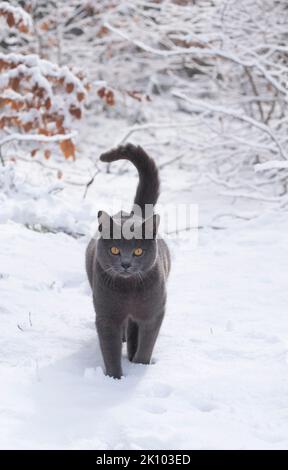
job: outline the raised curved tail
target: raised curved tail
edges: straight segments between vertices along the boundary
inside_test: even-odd
[[[111,162],[119,160],[128,160],[134,164],[138,171],[139,177],[139,182],[134,200],[134,204],[140,206],[143,214],[145,209],[145,204],[155,205],[159,196],[160,184],[157,167],[153,159],[149,157],[143,149],[139,146],[135,146],[132,144],[127,144],[104,153],[100,155],[100,160],[104,162]]]

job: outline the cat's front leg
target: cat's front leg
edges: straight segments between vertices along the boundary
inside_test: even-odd
[[[127,331],[126,335],[127,339],[127,353],[129,361],[133,361],[133,358],[137,350],[138,344],[138,324],[129,318],[127,324]]]
[[[116,379],[120,379],[123,374],[121,364],[122,336],[122,329],[116,324],[112,321],[105,318],[96,318],[96,326],[99,338],[100,346],[105,366],[105,374]]]
[[[132,362],[137,363],[145,364],[149,364],[151,360],[153,350],[161,325],[164,315],[160,315],[152,322],[144,322],[139,324],[138,341],[137,350],[133,358]]]

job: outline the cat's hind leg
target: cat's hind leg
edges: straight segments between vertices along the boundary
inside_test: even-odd
[[[129,320],[125,321],[123,326],[122,333],[122,343],[126,342],[127,340],[127,333],[128,321]]]

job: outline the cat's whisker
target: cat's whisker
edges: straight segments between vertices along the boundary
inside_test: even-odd
[[[114,288],[114,271],[112,267],[109,266],[105,268],[104,275],[104,281],[107,286],[111,288]]]
[[[141,286],[145,285],[144,284],[144,280],[142,275],[141,272],[137,272],[137,280],[139,280],[140,287]]]

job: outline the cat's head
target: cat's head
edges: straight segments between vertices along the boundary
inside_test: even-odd
[[[98,214],[99,227],[97,249],[97,260],[105,271],[112,276],[120,276],[127,279],[139,276],[143,276],[150,271],[156,261],[157,253],[157,243],[156,238],[160,219],[159,215],[154,214],[145,220],[135,218],[128,214],[119,213],[112,217],[102,210]]]

